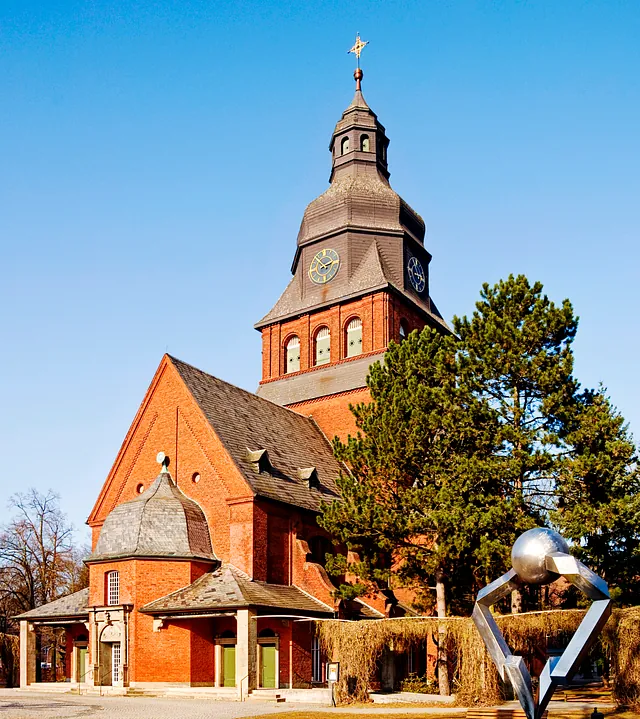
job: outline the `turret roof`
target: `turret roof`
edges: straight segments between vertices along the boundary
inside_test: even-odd
[[[212,547],[207,521],[204,513],[197,503],[188,497],[178,488],[165,468],[148,489],[134,499],[116,506],[106,518],[94,551],[88,561],[135,557],[153,557],[216,560]]]

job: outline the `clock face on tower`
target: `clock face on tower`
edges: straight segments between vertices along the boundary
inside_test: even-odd
[[[323,284],[331,280],[337,273],[339,269],[340,261],[338,253],[332,249],[323,249],[316,254],[313,259],[310,266],[309,273],[310,279],[317,284]]]
[[[426,285],[426,275],[423,267],[417,258],[411,257],[408,262],[407,268],[408,276],[412,286],[418,293],[422,293],[425,289]]]

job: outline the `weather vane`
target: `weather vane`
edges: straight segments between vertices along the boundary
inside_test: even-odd
[[[347,52],[350,54],[355,54],[357,61],[357,68],[361,67],[360,66],[360,56],[362,51],[365,46],[369,44],[368,40],[364,42],[360,39],[359,33],[357,33],[355,42],[352,48]]]

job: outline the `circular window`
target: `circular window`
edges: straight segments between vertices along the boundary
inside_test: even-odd
[[[139,483],[136,488],[136,492],[139,494],[142,494],[144,490],[144,485],[143,483]]]
[[[200,474],[197,472],[195,472],[192,476],[192,481],[195,485],[196,484],[200,481]]]

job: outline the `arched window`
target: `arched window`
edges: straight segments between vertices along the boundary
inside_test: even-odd
[[[330,361],[330,340],[331,340],[329,327],[323,327],[317,332],[315,340],[315,365],[317,366],[329,363]]]
[[[370,150],[370,140],[368,135],[364,134],[362,134],[360,140],[360,147],[361,151],[365,152],[369,152]]]
[[[341,144],[341,154],[343,155],[349,152],[349,137],[347,136],[342,139]]]
[[[399,336],[400,342],[404,341],[406,338],[408,334],[408,330],[406,321],[403,318],[400,322],[399,332]]]
[[[287,342],[285,352],[285,372],[288,373],[296,372],[300,370],[300,342],[298,336],[294,335]]]
[[[107,573],[107,600],[106,604],[110,606],[120,605],[119,586],[119,572],[115,570]]]
[[[360,318],[354,318],[348,323],[346,330],[346,357],[352,357],[358,355],[362,352],[362,323]]]

